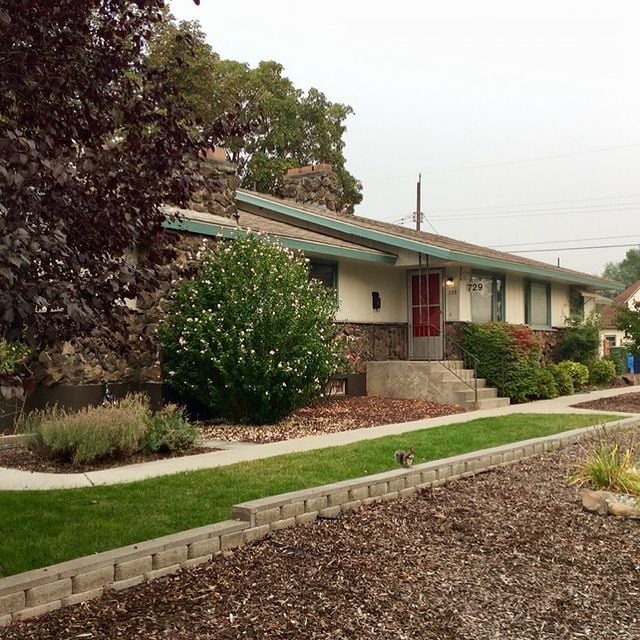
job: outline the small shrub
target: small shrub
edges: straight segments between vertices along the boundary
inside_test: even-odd
[[[589,368],[589,380],[591,384],[598,386],[607,385],[611,383],[617,376],[616,365],[612,360],[604,359],[599,359],[592,362]]]
[[[489,385],[497,388],[500,395],[509,397],[515,402],[521,402],[538,395],[538,376],[540,368],[540,347],[530,327],[509,325],[505,323],[491,322],[482,325],[472,324],[465,325],[462,341],[463,347],[478,358],[478,373],[480,377],[487,379]]]
[[[129,455],[139,450],[149,422],[150,412],[148,399],[143,394],[131,394],[116,404],[96,407],[87,407],[75,412],[69,412],[56,407],[40,412],[33,412],[20,423],[19,430],[30,435],[29,446],[43,455],[57,458],[77,464],[89,462],[109,456]]]
[[[143,449],[150,452],[161,452],[187,449],[194,445],[199,435],[199,429],[190,423],[185,416],[183,409],[174,404],[167,404],[151,416],[149,426],[143,441]]]
[[[570,483],[581,485],[590,483],[598,489],[621,492],[631,494],[640,495],[640,472],[632,462],[632,451],[628,448],[623,451],[618,442],[610,442],[602,436],[587,457],[575,469],[569,476]]]
[[[592,361],[597,358],[600,345],[600,337],[601,323],[598,315],[593,311],[585,320],[578,316],[570,318],[566,321],[567,326],[562,333],[556,350],[558,359],[568,360],[587,365]]]
[[[573,384],[574,390],[578,390],[588,383],[589,379],[589,370],[587,366],[582,363],[566,360],[559,363],[558,366],[561,370],[565,370],[571,377]]]
[[[553,370],[548,365],[540,369],[538,376],[537,396],[542,399],[550,399],[558,397],[559,393],[558,385],[556,381],[556,377]]]
[[[628,349],[625,347],[611,347],[610,359],[615,363],[617,375],[622,375],[627,373],[628,365],[627,366]]]
[[[559,395],[563,396],[566,395],[573,395],[575,391],[572,377],[570,372],[565,368],[560,368],[556,363],[549,363],[545,368],[553,374],[556,383]]]

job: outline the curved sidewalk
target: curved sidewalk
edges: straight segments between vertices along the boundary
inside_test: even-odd
[[[476,411],[466,413],[322,435],[312,436],[266,444],[236,444],[231,448],[214,452],[117,467],[103,470],[73,474],[60,474],[33,472],[4,468],[0,468],[0,490],[41,490],[84,487],[132,482],[154,477],[201,469],[210,468],[285,454],[348,444],[359,441],[444,425],[466,422],[481,418],[520,413],[606,413],[628,417],[629,413],[613,412],[572,408],[572,404],[628,393],[640,392],[640,387],[626,387],[560,397],[552,400],[536,401],[524,404]]]

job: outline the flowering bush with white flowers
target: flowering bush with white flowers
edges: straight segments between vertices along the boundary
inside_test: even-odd
[[[332,321],[336,303],[333,294],[317,281],[309,281],[307,260],[252,233],[224,244],[217,252],[204,254],[200,271],[194,279],[184,282],[174,295],[172,309],[160,330],[163,352],[164,379],[181,393],[202,403],[212,412],[238,421],[258,424],[275,422],[318,395],[325,382],[343,366],[342,348]]]

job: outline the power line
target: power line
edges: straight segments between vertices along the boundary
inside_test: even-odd
[[[518,254],[527,253],[545,252],[568,251],[599,249],[622,247],[636,247],[640,243],[634,243],[630,244],[617,244],[601,245],[578,247],[567,247],[544,249],[515,250],[509,252]]]
[[[584,155],[594,154],[631,148],[635,148],[640,147],[640,143],[632,143],[632,144],[604,147],[593,149],[584,150],[539,156],[531,158],[518,159],[473,165],[423,171],[422,173],[431,175],[434,174],[465,171],[478,169],[512,165],[517,164],[529,163]],[[409,178],[410,174],[405,174],[400,176],[387,177],[376,180],[366,180],[367,183],[383,182],[400,179]]]
[[[524,243],[514,243],[502,245],[492,245],[492,248],[521,247],[538,245],[559,244],[566,242],[576,242],[600,240],[607,240],[625,238],[629,239],[631,238],[640,237],[640,234],[634,235],[625,234],[625,235],[601,237],[578,238],[574,238],[559,240],[552,240]]]
[[[504,219],[522,217],[532,218],[550,216],[580,215],[586,213],[636,213],[632,208],[621,208],[612,206],[589,209],[583,208],[572,210],[553,209],[505,213],[495,213],[466,216],[432,216],[432,218],[443,221],[456,221],[473,220],[496,219]],[[636,203],[629,203],[620,206],[627,207],[640,207],[640,202]]]
[[[609,151],[640,147],[640,144],[636,143],[633,144],[623,145],[571,152],[556,154],[552,154],[525,159],[520,159],[491,163],[463,166],[464,167],[436,170],[422,172],[428,174],[452,172],[469,170],[481,168],[486,168],[516,164],[536,162],[545,160],[554,159],[599,153]]]
[[[581,199],[537,201],[526,203],[516,203],[477,208],[469,207],[464,208],[434,209],[430,211],[429,216],[444,220],[473,219],[471,218],[482,219],[480,215],[476,215],[484,212],[488,215],[501,215],[509,216],[521,213],[536,213],[572,211],[581,212],[591,209],[596,212],[640,205],[640,201],[634,202],[613,202],[602,205],[593,205],[558,207],[540,207],[546,204],[561,204],[578,202],[590,202],[606,200],[617,198],[640,198],[640,194],[620,194],[618,195]],[[411,217],[406,215],[400,218],[395,216],[377,218],[381,221],[398,222]],[[468,213],[468,216],[453,216],[437,215],[444,213]],[[534,208],[522,209],[522,207],[538,207]],[[510,210],[502,213],[500,209]]]
[[[587,202],[625,198],[640,198],[640,194],[616,194],[616,195],[587,198],[556,200],[537,201],[521,203],[513,203],[502,205],[495,205],[484,207],[470,207],[439,209],[432,209],[430,213],[452,213],[492,211],[499,209],[509,209],[525,207],[536,207],[542,205]],[[618,204],[613,201],[612,205]]]

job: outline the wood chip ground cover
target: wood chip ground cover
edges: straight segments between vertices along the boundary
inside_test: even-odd
[[[122,592],[105,594],[101,599],[48,614],[38,619],[16,624],[0,631],[3,640],[98,638],[157,639],[369,639],[479,640],[640,639],[640,523],[596,516],[582,511],[575,488],[566,484],[567,471],[586,453],[582,444],[526,460],[514,465],[430,490],[412,497],[367,506],[328,521],[279,532],[258,543],[216,557],[211,563]]]
[[[627,393],[607,398],[603,398],[596,400],[578,403],[572,406],[580,408],[609,411],[617,411],[629,413],[640,413],[640,393]]]
[[[393,423],[398,423],[443,416],[466,412],[468,409],[459,405],[440,404],[422,400],[386,398],[373,396],[332,398],[304,407],[296,411],[288,418],[274,425],[264,425],[256,426],[227,424],[203,426],[203,435],[209,439],[260,443],[274,442],[294,438],[365,428]]]

